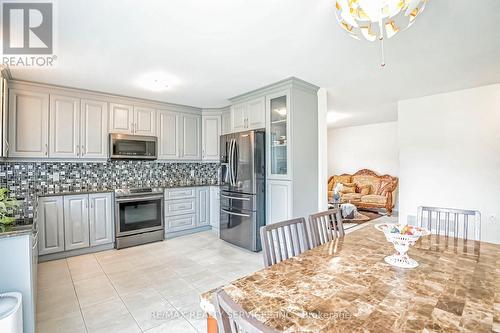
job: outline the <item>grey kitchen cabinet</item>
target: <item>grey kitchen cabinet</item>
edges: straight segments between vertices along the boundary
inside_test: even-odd
[[[202,118],[202,159],[208,161],[219,161],[220,157],[220,146],[221,124],[221,115],[213,115],[207,116],[203,115]]]
[[[188,230],[196,227],[196,214],[187,214],[185,215],[173,216],[169,216],[165,218],[165,228],[167,233],[169,233]]]
[[[133,134],[139,135],[152,136],[156,135],[156,110],[148,107],[144,107],[134,106],[134,115]]]
[[[134,114],[134,109],[132,105],[112,103],[110,103],[109,118],[109,132],[116,133],[133,134]]]
[[[210,187],[199,187],[195,190],[197,191],[196,200],[197,224],[199,226],[210,225]]]
[[[80,105],[80,99],[72,96],[56,95],[50,95],[49,122],[50,120],[49,133],[49,158],[79,158],[81,153],[80,140]]]
[[[233,132],[232,128],[231,119],[231,112],[229,111],[224,111],[221,116],[222,118],[221,126],[222,128],[221,133],[222,135],[229,134]]]
[[[78,195],[64,196],[64,224],[65,246],[66,251],[88,247],[90,246],[89,235],[89,197],[87,193],[83,195]]]
[[[80,141],[82,158],[95,158],[104,159],[108,158],[108,103],[100,101],[87,99],[82,99],[80,108],[81,116],[81,136]]]
[[[113,201],[111,193],[97,193],[95,194],[89,194],[89,202],[90,206],[89,213],[89,230],[90,246],[94,246],[112,243],[114,240],[113,226],[114,222],[113,215]]]
[[[49,94],[33,91],[21,89],[9,89],[9,138],[8,142],[10,147],[8,153],[9,157],[48,157],[49,107]]]
[[[43,197],[39,199],[38,208],[39,239],[39,254],[42,255],[60,252],[64,251],[64,233],[63,196],[57,196],[55,197]]]
[[[180,159],[180,146],[179,142],[180,138],[179,131],[179,114],[177,113],[164,110],[158,110],[157,115],[157,122],[158,144],[158,159]]]
[[[188,160],[200,160],[202,156],[201,151],[201,116],[195,115],[188,115],[186,114],[179,117],[180,122],[181,136],[182,140],[180,140],[181,150],[181,159]]]
[[[266,117],[265,100],[264,96],[244,102],[235,104],[231,106],[232,131],[239,132],[248,130],[264,128],[266,125]]]

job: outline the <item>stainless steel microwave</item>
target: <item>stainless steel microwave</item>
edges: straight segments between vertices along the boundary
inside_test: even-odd
[[[152,136],[145,136],[111,133],[109,136],[109,150],[111,159],[135,159],[152,160],[157,159],[157,138]]]

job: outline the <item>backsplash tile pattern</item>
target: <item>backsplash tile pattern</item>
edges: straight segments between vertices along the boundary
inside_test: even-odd
[[[108,161],[106,162],[0,162],[0,186],[9,188],[11,196],[23,198],[22,205],[12,213],[17,219],[32,218],[36,205],[37,195],[51,193],[57,193],[81,191],[93,191],[122,188],[141,187],[165,187],[197,183],[202,184],[217,184],[218,163],[166,163],[146,161]],[[191,171],[195,173],[191,178]]]

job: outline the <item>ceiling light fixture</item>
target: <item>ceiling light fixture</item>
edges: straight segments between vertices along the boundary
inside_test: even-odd
[[[169,87],[178,83],[178,79],[164,72],[152,72],[141,75],[136,83],[140,87],[144,89],[149,90],[156,92],[160,92],[169,89]]]
[[[336,0],[336,13],[337,19],[342,28],[352,37],[359,40],[362,37],[369,41],[374,41],[379,40],[381,45],[382,61],[380,66],[385,67],[384,44],[384,37],[391,38],[399,32],[408,28],[414,23],[416,18],[424,9],[428,0]]]

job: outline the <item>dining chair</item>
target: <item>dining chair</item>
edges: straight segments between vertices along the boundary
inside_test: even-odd
[[[216,317],[218,325],[218,333],[273,333],[277,331],[267,326],[249,314],[224,291],[221,289],[214,293],[214,298]]]
[[[261,227],[260,232],[265,267],[273,265],[291,257],[298,255],[310,249],[305,218],[298,218],[272,224]]]
[[[455,238],[462,238],[466,240],[471,240],[480,241],[481,236],[481,216],[479,211],[433,207],[419,206],[417,213],[417,225],[429,229],[432,234],[451,236]]]
[[[341,213],[339,208],[329,210],[310,215],[309,220],[309,229],[311,236],[311,240],[312,248],[326,243],[338,237],[343,237],[345,234]]]

